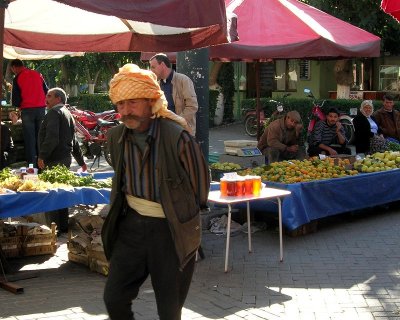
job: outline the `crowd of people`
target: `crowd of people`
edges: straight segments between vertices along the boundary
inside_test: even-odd
[[[174,71],[166,54],[158,53],[149,60],[150,71],[133,64],[126,64],[115,74],[110,82],[109,97],[121,116],[121,124],[110,129],[107,137],[114,175],[111,194],[110,209],[102,229],[102,237],[105,254],[110,263],[109,274],[105,285],[104,300],[110,319],[133,319],[132,302],[137,296],[142,283],[150,276],[155,294],[160,319],[181,319],[181,313],[189,288],[194,269],[195,256],[201,242],[200,211],[208,210],[207,203],[210,181],[209,169],[195,136],[198,105],[193,83],[187,76]],[[12,103],[19,111],[8,114],[13,125],[21,124],[23,128],[27,164],[31,163],[40,170],[61,164],[70,168],[73,156],[84,172],[87,167],[75,134],[73,117],[66,107],[67,95],[62,88],[48,88],[41,74],[24,66],[21,60],[16,59],[11,62],[11,68],[15,74],[12,90]],[[269,123],[258,143],[258,147],[265,156],[268,163],[296,159],[300,160],[322,154],[330,156],[351,153],[338,110],[332,107],[326,114],[326,119],[316,123],[309,137],[307,150],[303,141],[304,129],[300,113],[295,110],[289,111],[284,116]],[[366,100],[361,103],[360,112],[353,120],[356,152],[366,154],[386,150],[388,141],[400,143],[400,112],[394,109],[393,96],[385,95],[382,108],[374,112],[372,101]],[[1,124],[1,168],[6,166],[13,144],[9,128]],[[68,228],[68,209],[63,209],[48,213],[48,222],[56,221],[61,231],[65,232]]]
[[[330,108],[326,114],[326,119],[318,121],[312,130],[309,134],[307,152],[305,150],[305,146],[301,144],[301,137],[303,133],[303,128],[300,115],[297,111],[290,111],[282,118],[269,123],[259,140],[257,146],[264,155],[266,159],[266,163],[271,163],[279,161],[295,159],[302,160],[306,158],[321,155],[334,156],[340,154],[352,154],[351,150],[348,146],[349,142],[346,137],[344,128],[340,121],[340,112],[335,108]],[[365,155],[388,150],[388,142],[400,144],[400,112],[394,109],[394,97],[387,93],[383,98],[383,106],[374,112],[373,102],[370,100],[361,101],[360,112],[353,118],[354,134],[354,143],[356,153]]]

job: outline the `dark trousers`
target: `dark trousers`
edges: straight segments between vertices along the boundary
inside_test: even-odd
[[[38,135],[40,126],[45,116],[45,107],[41,107],[37,108],[33,108],[21,109],[21,117],[23,130],[24,144],[25,154],[26,160],[28,164],[32,164],[37,168],[38,143]]]
[[[63,233],[67,233],[68,231],[69,215],[69,210],[68,208],[64,208],[62,209],[45,212],[46,224],[50,227],[52,222],[55,222],[57,226],[58,231]],[[71,164],[71,157],[58,161],[54,163],[46,163],[47,168],[51,168],[59,164],[61,165],[62,164],[69,168]]]
[[[194,270],[195,257],[180,272],[179,264],[167,220],[162,218],[144,217],[130,208],[119,225],[118,237],[114,246],[110,264],[110,269],[104,292],[104,301],[111,320],[130,320],[134,318],[131,308],[133,299],[137,298],[140,287],[150,274],[152,284],[155,294],[158,312],[160,320],[181,320],[181,311],[187,295]]]

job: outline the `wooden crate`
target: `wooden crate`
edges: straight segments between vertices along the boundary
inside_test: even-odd
[[[17,257],[21,255],[21,246],[20,237],[18,236],[14,236],[12,237],[4,237],[0,238],[0,246],[2,250],[5,257]]]
[[[56,224],[52,224],[52,233],[47,234],[25,235],[20,236],[21,246],[21,252],[22,256],[44,255],[51,254],[55,254],[57,247],[56,243],[57,241],[57,237],[55,232],[56,228]]]
[[[22,256],[28,256],[47,255],[54,255],[57,249],[57,246],[55,245],[39,245],[41,246],[26,247],[22,247],[21,250]]]
[[[98,260],[103,262],[107,262],[107,260],[105,256],[104,251],[101,251],[89,249],[88,252],[88,256],[91,260],[92,259]]]
[[[109,264],[110,263],[99,260],[91,258],[89,258],[89,267],[91,271],[94,271],[101,274],[105,276],[108,276],[109,268]]]
[[[89,266],[89,259],[87,255],[83,254],[77,254],[72,252],[68,252],[68,260],[73,262],[76,263],[81,264],[85,266]]]

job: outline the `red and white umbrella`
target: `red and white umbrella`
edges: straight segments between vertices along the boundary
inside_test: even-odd
[[[227,10],[237,14],[239,41],[229,44],[212,47],[210,51],[210,58],[217,60],[225,60],[230,61],[237,60],[260,61],[267,59],[317,58],[362,57],[378,57],[380,53],[380,38],[368,32],[297,0],[225,0]]]
[[[390,15],[394,18],[399,22],[400,22],[400,1],[398,0],[382,0],[381,5],[382,10],[386,13]]]
[[[4,43],[11,46],[37,50],[60,51],[99,52],[134,51],[155,51],[166,50],[181,51],[229,42],[228,28],[224,0],[162,0],[143,1],[121,0],[98,0],[94,1],[72,0],[15,0],[10,2],[5,12],[4,33]]]

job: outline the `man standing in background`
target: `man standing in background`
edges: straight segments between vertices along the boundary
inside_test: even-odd
[[[198,105],[197,98],[192,80],[184,74],[178,73],[172,69],[171,63],[166,54],[158,53],[149,60],[151,72],[152,70],[160,81],[160,86],[168,102],[168,109],[172,111],[186,120],[191,130],[191,134],[195,137],[196,129],[196,114],[198,110]]]
[[[28,164],[33,164],[36,168],[37,162],[37,141],[40,125],[44,118],[45,114],[45,99],[48,89],[43,77],[39,72],[26,68],[21,60],[17,59],[11,61],[11,69],[15,76],[13,80],[12,93],[12,105],[20,109],[23,130],[25,154],[26,160]]]
[[[38,166],[40,169],[51,168],[57,165],[65,165],[68,169],[72,163],[72,155],[81,167],[83,172],[87,170],[87,165],[85,164],[81,150],[75,135],[75,123],[73,117],[65,105],[67,101],[66,92],[60,88],[51,88],[46,95],[46,104],[48,111],[40,127],[38,138],[39,150]],[[59,232],[67,233],[68,229],[68,221],[69,215],[68,208],[46,212],[47,223],[56,222]]]

